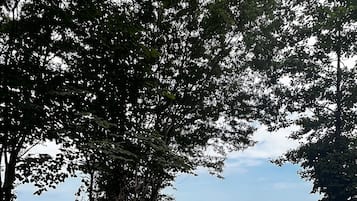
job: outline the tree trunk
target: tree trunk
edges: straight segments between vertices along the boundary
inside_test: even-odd
[[[14,197],[13,193],[12,192],[14,188],[15,176],[15,172],[17,157],[17,152],[15,151],[13,151],[10,156],[10,158],[9,162],[6,166],[4,182],[2,189],[2,195],[0,201],[12,201]]]
[[[336,82],[336,103],[337,105],[335,117],[335,136],[336,140],[341,136],[342,130],[341,132],[342,126],[342,117],[341,119],[342,111],[342,102],[341,104],[342,96],[341,85],[342,79],[341,60],[341,50],[340,43],[338,40],[337,47],[336,51],[337,57],[337,63]],[[337,35],[339,40],[340,35],[340,31],[338,31]]]

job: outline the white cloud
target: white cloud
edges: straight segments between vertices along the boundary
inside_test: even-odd
[[[291,126],[286,128],[280,129],[275,132],[268,132],[266,126],[259,126],[258,130],[253,134],[253,140],[257,142],[257,144],[242,151],[229,153],[226,163],[224,171],[224,175],[228,175],[232,173],[239,173],[241,174],[249,172],[249,168],[263,165],[267,163],[269,159],[274,159],[282,155],[291,149],[297,148],[299,144],[298,142],[288,138],[288,137],[292,132],[297,130],[299,128],[296,126]]]
[[[60,153],[60,145],[56,144],[54,141],[47,141],[40,144],[38,144],[29,150],[28,154],[48,154],[52,156],[54,156],[59,153]]]
[[[247,148],[246,150],[238,152],[233,152],[228,155],[228,158],[237,160],[242,159],[266,159],[266,160],[275,158],[280,156],[290,149],[294,149],[294,148],[298,147],[299,143],[298,142],[288,138],[288,137],[292,132],[297,130],[299,128],[296,126],[292,126],[285,128],[279,130],[275,132],[268,132],[265,126],[260,126],[253,136],[253,140],[257,141],[257,144],[255,146]]]
[[[252,167],[261,165],[264,162],[261,160],[245,158],[244,160],[236,160],[231,162],[226,165],[227,168],[244,167]]]
[[[246,158],[241,158],[243,159],[231,160],[231,159],[226,162],[223,174],[225,176],[227,176],[233,173],[244,174],[248,172],[250,167],[260,166],[260,165],[264,164],[265,161],[260,159]]]

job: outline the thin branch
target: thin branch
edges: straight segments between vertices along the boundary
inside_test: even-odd
[[[26,155],[31,149],[39,144],[40,144],[41,141],[39,141],[33,144],[28,148],[26,150],[25,149],[23,153],[19,155],[19,159],[20,158]]]

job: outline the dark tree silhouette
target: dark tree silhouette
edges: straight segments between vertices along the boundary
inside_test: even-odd
[[[282,12],[286,25],[282,33],[282,40],[288,46],[278,53],[282,62],[273,69],[279,84],[274,86],[274,98],[279,101],[273,101],[280,110],[278,126],[284,126],[294,124],[299,125],[301,129],[290,137],[304,141],[298,149],[288,152],[279,162],[288,161],[303,165],[302,177],[314,182],[313,191],[321,193],[324,201],[343,201],[356,199],[357,181],[356,173],[357,168],[356,153],[356,109],[356,65],[345,65],[344,61],[356,59],[356,21],[357,5],[355,1],[344,1],[334,0],[332,1],[286,1]]]
[[[51,92],[55,91],[62,85],[61,76],[61,70],[57,64],[56,58],[63,50],[63,42],[56,41],[55,37],[57,31],[61,30],[62,21],[57,17],[62,15],[59,2],[35,1],[2,1],[0,9],[0,41],[1,45],[0,52],[0,149],[0,163],[1,167],[0,182],[0,201],[9,201],[14,199],[13,190],[16,180],[24,182],[33,182],[42,190],[49,186],[54,187],[54,183],[62,182],[68,174],[60,171],[62,162],[60,153],[57,158],[53,158],[46,154],[29,155],[28,152],[32,147],[50,140],[60,140],[58,132],[57,120],[59,116],[55,112],[64,109],[55,101],[55,97]]]
[[[133,1],[127,2],[97,1],[87,1],[72,5],[74,26],[70,28],[73,37],[75,54],[68,57],[69,73],[68,87],[74,88],[78,92],[72,107],[79,115],[68,123],[68,127],[76,128],[71,136],[77,147],[82,164],[80,168],[90,175],[86,181],[91,200],[159,200],[165,197],[158,192],[173,181],[177,174],[182,172],[191,173],[199,166],[208,167],[212,174],[219,174],[222,168],[226,152],[230,150],[239,150],[253,144],[249,137],[253,131],[250,122],[254,120],[258,112],[256,99],[253,95],[254,80],[248,75],[258,66],[258,62],[268,61],[269,57],[247,59],[251,53],[261,54],[264,37],[273,37],[268,30],[273,28],[274,17],[269,9],[274,7],[273,1],[260,1],[248,2],[225,1],[206,3],[195,1],[153,1],[149,2]],[[209,155],[207,150],[211,146],[221,157]],[[260,22],[259,17],[273,18],[271,22]]]

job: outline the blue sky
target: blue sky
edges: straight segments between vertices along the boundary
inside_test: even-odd
[[[311,183],[301,179],[297,173],[299,169],[298,165],[287,164],[281,167],[271,164],[269,160],[277,157],[289,149],[298,146],[298,143],[287,139],[288,134],[298,128],[292,127],[280,130],[275,133],[268,133],[264,127],[260,127],[253,137],[258,143],[254,146],[242,152],[236,152],[229,154],[225,169],[223,173],[224,179],[219,179],[210,175],[203,169],[197,170],[198,176],[186,175],[181,175],[176,179],[174,189],[167,190],[170,194],[175,196],[177,201],[257,201],[261,200],[270,201],[317,201],[320,196],[310,194],[311,188]],[[78,189],[80,183],[78,179],[69,179],[66,183],[60,184],[56,190],[51,190],[40,196],[33,196],[33,187],[30,185],[20,185],[17,189],[18,201],[74,201],[74,194]],[[50,146],[44,149],[56,149]]]
[[[318,201],[318,196],[309,194],[311,188],[311,184],[300,179],[296,173],[298,166],[288,165],[280,168],[266,161],[258,166],[251,167],[244,171],[234,171],[227,173],[224,180],[217,179],[207,174],[204,174],[197,177],[187,176],[179,177],[176,182],[176,197],[178,201],[252,201],[258,201],[262,200],[269,201]]]

